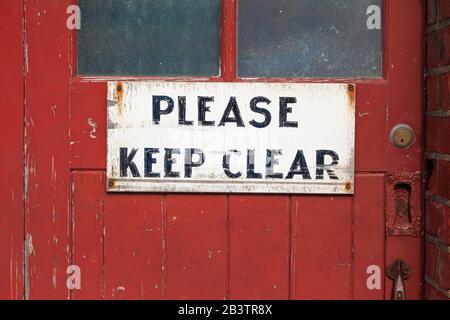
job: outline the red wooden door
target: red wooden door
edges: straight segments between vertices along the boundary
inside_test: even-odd
[[[420,219],[421,211],[422,134],[423,42],[424,0],[388,0],[384,2],[383,77],[371,80],[353,78],[336,80],[274,79],[239,79],[237,75],[236,51],[237,5],[235,0],[222,0],[221,75],[209,81],[298,82],[347,82],[357,84],[355,196],[325,196],[201,194],[107,194],[105,185],[106,151],[106,80],[117,80],[125,77],[84,77],[77,74],[76,32],[66,28],[67,9],[75,0],[24,0],[25,142],[25,226],[24,297],[31,299],[47,298],[102,299],[383,299],[391,297],[393,281],[385,275],[385,267],[397,259],[405,261],[411,267],[411,276],[406,283],[407,299],[419,299],[422,295],[422,280]],[[414,129],[416,140],[410,148],[395,148],[389,140],[391,129],[399,123],[407,123]],[[68,290],[66,269],[69,265],[78,265],[81,271],[81,290]],[[368,279],[378,266],[381,271],[381,287],[367,286]],[[407,193],[409,214],[405,222],[397,205]],[[197,81],[195,77],[167,78],[166,80]]]

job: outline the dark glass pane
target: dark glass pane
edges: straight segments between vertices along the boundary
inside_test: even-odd
[[[78,34],[78,74],[83,75],[158,76],[219,76],[220,22],[220,0],[78,0],[81,11],[82,24]]]
[[[373,15],[367,14],[368,6],[377,5],[382,10],[382,0],[239,0],[238,35],[238,76],[243,77],[269,77],[340,78],[352,78],[356,77],[377,78],[382,76],[382,29],[368,29],[367,19]]]

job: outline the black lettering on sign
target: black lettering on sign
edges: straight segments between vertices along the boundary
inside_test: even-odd
[[[283,179],[283,174],[281,173],[275,173],[274,171],[274,167],[279,164],[279,160],[274,157],[281,155],[282,155],[282,150],[267,150],[266,163],[266,178],[279,179]]]
[[[129,155],[128,152],[128,148],[120,148],[120,176],[123,177],[127,177],[128,175],[128,168],[129,168],[131,172],[133,177],[140,177],[140,174],[136,165],[133,160],[138,150],[133,148]]]
[[[177,172],[173,172],[172,170],[172,166],[176,163],[176,159],[174,157],[173,159],[173,154],[180,154],[180,150],[179,149],[165,148],[164,164],[165,174],[165,178],[179,178],[181,173]]]
[[[171,113],[174,109],[174,103],[173,99],[167,96],[153,96],[153,122],[154,124],[158,124],[160,123],[161,115],[167,115]],[[163,101],[167,103],[167,108],[164,110],[161,109],[161,102]]]
[[[182,125],[192,126],[193,125],[193,121],[187,121],[186,118],[186,97],[184,96],[180,96],[178,97],[179,115],[179,124]]]
[[[219,126],[225,126],[225,123],[236,123],[238,127],[244,127],[244,124],[242,118],[236,99],[236,97],[231,97],[221,120]],[[230,117],[231,112],[232,114],[233,112],[234,116],[235,117]]]
[[[262,174],[260,173],[255,173],[255,150],[248,150],[247,157],[247,178],[250,179],[262,179]]]
[[[158,154],[160,152],[158,148],[145,148],[144,151],[144,176],[147,177],[152,178],[156,178],[160,177],[160,173],[157,173],[153,172],[153,166],[156,162],[156,160],[153,156],[154,154]]]
[[[324,171],[326,171],[329,176],[331,180],[337,180],[339,179],[332,168],[335,167],[339,164],[339,155],[335,152],[331,150],[317,150],[316,153],[316,179],[319,180],[323,180],[324,178]],[[330,164],[325,164],[325,158],[326,156],[331,157],[332,161]]]
[[[231,154],[235,154],[238,155],[242,154],[238,151],[236,150],[230,150],[226,152],[223,158],[223,168],[225,173],[229,178],[236,179],[241,177],[243,173],[239,172],[235,173],[231,172],[230,167],[230,162]]]
[[[205,156],[203,151],[199,149],[191,148],[189,148],[185,150],[185,178],[191,178],[192,176],[192,168],[197,167],[199,167],[204,164],[205,160]],[[198,160],[194,162],[193,158],[194,154],[198,156]]]
[[[295,175],[302,175],[303,179],[307,180],[311,180],[311,176],[308,167],[304,154],[302,150],[299,150],[297,153],[295,158],[292,164],[289,172],[286,178],[287,179],[293,179]]]
[[[206,121],[206,112],[210,112],[210,107],[207,106],[207,102],[214,102],[214,97],[198,97],[198,117],[199,125],[204,126],[214,126],[216,122],[212,121]]]
[[[287,105],[297,103],[297,99],[294,97],[281,97],[280,100],[280,117],[279,121],[280,125],[281,128],[285,127],[294,128],[298,128],[298,122],[292,122],[287,120],[288,113],[292,113],[292,108]]]
[[[268,98],[262,97],[256,97],[251,100],[250,105],[251,110],[256,113],[260,114],[264,116],[264,121],[262,122],[258,122],[254,120],[250,121],[250,123],[253,127],[258,128],[264,128],[268,126],[271,122],[271,114],[267,109],[259,107],[258,106],[259,103],[266,103],[268,106],[271,102]]]

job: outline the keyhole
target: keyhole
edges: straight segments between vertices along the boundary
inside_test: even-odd
[[[410,209],[411,197],[411,185],[404,183],[400,183],[395,186],[395,206],[396,214],[395,221],[396,225],[406,226],[412,224],[411,207]]]
[[[409,125],[403,124],[394,127],[391,132],[390,139],[393,145],[399,148],[408,148],[414,141],[414,133],[412,129]]]

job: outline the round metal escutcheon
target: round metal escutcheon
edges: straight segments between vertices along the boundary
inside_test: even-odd
[[[392,129],[390,136],[391,143],[395,146],[399,148],[406,148],[410,147],[413,143],[415,139],[414,131],[413,131],[412,127],[406,124],[399,124]]]

